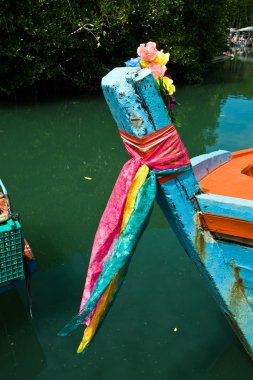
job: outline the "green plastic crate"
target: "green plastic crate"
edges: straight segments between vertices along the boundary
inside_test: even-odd
[[[6,223],[0,225],[0,284],[16,279],[24,279],[25,277],[24,271],[23,254],[23,240],[21,230],[21,226],[18,220],[9,219]]]

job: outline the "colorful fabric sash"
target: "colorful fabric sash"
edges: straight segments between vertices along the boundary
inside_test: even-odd
[[[171,124],[146,136],[138,138],[121,131],[120,132],[123,141],[128,152],[132,158],[123,166],[99,224],[95,237],[81,303],[79,313],[57,334],[63,337],[83,323],[87,325],[83,338],[78,348],[78,353],[82,352],[91,341],[122,283],[127,271],[130,260],[149,214],[156,195],[157,180],[164,183],[164,178],[169,179],[190,168],[190,161],[186,149],[182,143],[178,134],[173,125]]]

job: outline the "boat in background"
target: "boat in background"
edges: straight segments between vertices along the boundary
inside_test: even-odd
[[[246,27],[238,29],[231,28],[228,36],[227,41],[230,45],[236,48],[251,47],[253,46],[253,26],[248,26],[250,27]]]
[[[31,273],[35,271],[36,267],[36,262],[29,244],[23,236],[22,229],[19,219],[19,215],[13,212],[9,196],[3,183],[0,179],[0,293],[5,292],[12,288],[17,286],[22,283],[26,282],[29,289],[29,281]]]

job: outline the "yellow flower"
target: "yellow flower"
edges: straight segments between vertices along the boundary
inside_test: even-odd
[[[173,80],[166,76],[165,76],[161,78],[163,82],[164,87],[165,87],[169,94],[169,95],[173,95],[173,94],[175,91],[176,90],[174,85],[173,84]]]
[[[143,68],[147,68],[147,66],[148,66],[150,62],[148,61],[141,60],[140,63],[141,67]]]
[[[169,60],[169,58],[170,54],[168,53],[163,53],[163,50],[159,51],[158,51],[155,59],[154,62],[158,63],[163,66],[166,65]]]
[[[169,88],[169,95],[173,95],[173,94],[176,90],[175,86],[173,85],[172,84]]]

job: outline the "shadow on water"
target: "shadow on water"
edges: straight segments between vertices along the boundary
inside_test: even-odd
[[[26,237],[32,247],[38,261],[39,269],[33,277],[34,318],[31,322],[26,311],[26,296],[24,288],[1,295],[1,326],[7,326],[1,329],[0,354],[0,378],[4,380],[14,379],[18,372],[19,379],[108,380],[114,378],[138,380],[146,379],[167,380],[235,379],[236,374],[245,380],[252,378],[252,365],[222,314],[210,295],[204,282],[183,251],[159,209],[155,206],[148,226],[137,248],[126,280],[114,305],[86,355],[78,356],[75,351],[82,334],[82,328],[65,338],[57,337],[57,332],[77,312],[89,259],[93,237],[99,220],[122,164],[128,159],[111,116],[102,97],[90,98],[78,98],[57,101],[1,107],[0,141],[1,177],[9,190],[15,211],[19,212]],[[177,88],[177,100],[181,104],[176,111],[182,125],[179,131],[192,157],[221,147],[228,150],[242,149],[253,142],[252,129],[253,64],[229,61],[215,64],[205,83],[195,86],[182,86]]]
[[[26,311],[17,292],[16,289],[1,295],[0,324],[1,327],[0,332],[0,378],[6,380],[11,380],[23,378],[32,379],[36,379],[38,374],[44,369],[46,368],[46,359],[44,355],[43,350],[38,339],[27,310]]]

